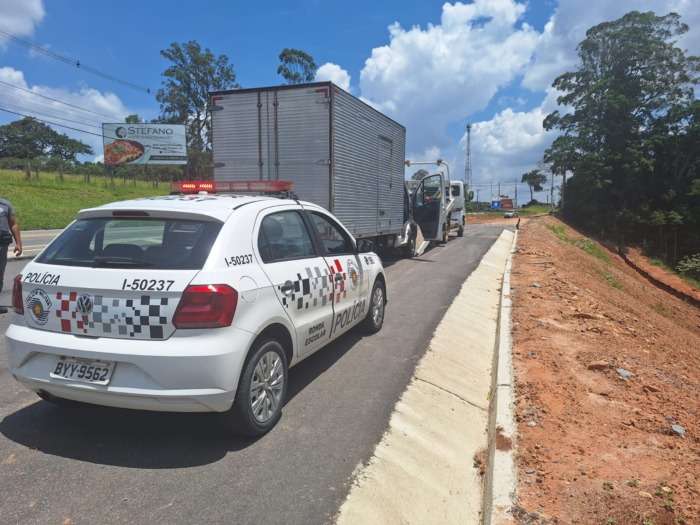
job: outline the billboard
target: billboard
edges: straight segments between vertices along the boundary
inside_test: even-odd
[[[104,164],[110,166],[124,165],[165,164],[187,164],[186,134],[185,125],[177,124],[145,124],[103,123],[102,128],[103,132]]]

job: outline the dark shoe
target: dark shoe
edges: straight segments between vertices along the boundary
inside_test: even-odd
[[[5,307],[0,307],[0,314],[4,314],[8,312],[8,309]]]

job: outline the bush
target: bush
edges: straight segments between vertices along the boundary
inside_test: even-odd
[[[700,252],[693,255],[689,255],[681,259],[676,268],[678,272],[684,275],[692,277],[696,279],[700,279]]]

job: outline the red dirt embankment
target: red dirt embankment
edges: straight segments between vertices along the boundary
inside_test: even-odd
[[[653,286],[620,259],[550,216],[529,220],[521,229],[513,270],[513,321],[518,431],[519,505],[516,514],[523,523],[675,524],[700,522],[700,310]]]

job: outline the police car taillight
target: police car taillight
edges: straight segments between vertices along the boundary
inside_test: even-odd
[[[230,326],[237,306],[238,295],[236,290],[225,284],[218,284],[214,285],[190,285],[184,290],[173,319],[174,326],[179,329],[214,328]]]
[[[22,293],[22,275],[17,275],[14,279],[13,285],[12,296],[12,304],[14,309],[17,314],[23,314],[24,312]]]
[[[277,180],[266,181],[264,180],[241,180],[239,181],[176,181],[171,184],[171,190],[177,193],[192,194],[196,194],[200,192],[215,193],[229,192],[234,193],[277,193],[288,192],[292,190],[293,185],[293,181]]]

